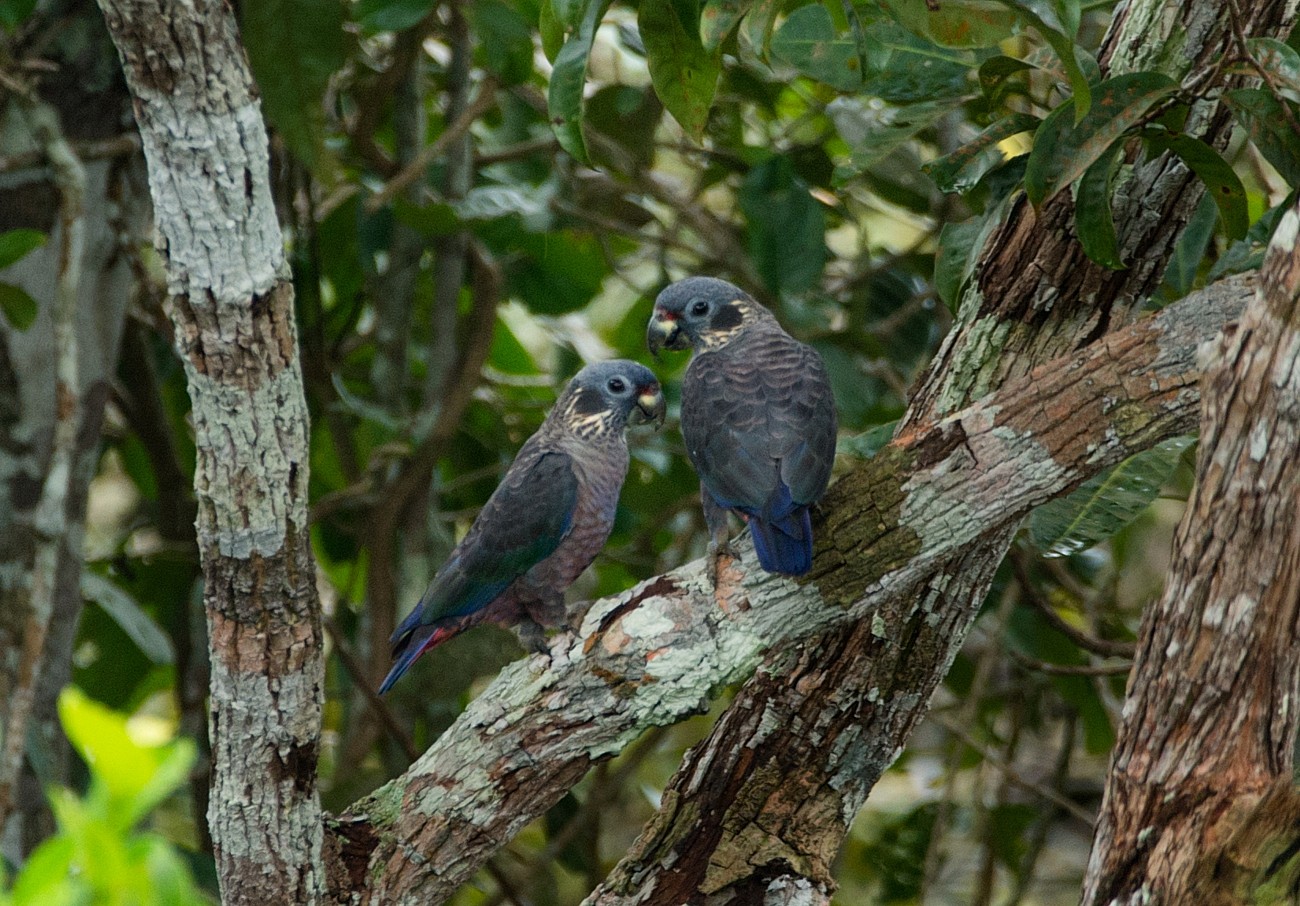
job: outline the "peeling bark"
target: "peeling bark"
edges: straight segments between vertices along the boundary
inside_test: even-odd
[[[189,384],[197,450],[197,534],[204,576],[211,664],[210,715],[214,777],[209,819],[224,903],[317,903],[323,891],[321,815],[316,786],[323,691],[322,629],[307,532],[308,426],[292,307],[293,292],[269,187],[267,137],[255,91],[229,6],[213,0],[176,4],[151,0],[103,0],[100,4],[122,60],[136,110],[169,282],[169,312]]]
[[[1169,581],[1161,600],[1145,614],[1085,884],[1085,906],[1145,904],[1293,902],[1300,893],[1300,797],[1293,784],[1295,742],[1300,719],[1300,477],[1300,208],[1291,208],[1279,225],[1262,268],[1259,291],[1236,329],[1220,341],[1214,367],[1205,382],[1196,484],[1176,536]]]
[[[488,856],[563,795],[594,763],[617,753],[644,730],[703,710],[717,689],[749,676],[769,652],[799,652],[801,644],[832,627],[860,620],[867,634],[887,610],[907,606],[929,583],[981,549],[985,536],[1017,523],[1029,509],[1135,452],[1192,427],[1198,398],[1195,353],[1245,303],[1248,281],[1229,281],[1108,338],[1072,358],[1060,360],[928,429],[905,436],[840,479],[824,502],[813,574],[802,584],[761,572],[745,545],[743,582],[731,582],[716,599],[698,562],[593,605],[576,637],[555,639],[549,661],[542,655],[510,665],[408,772],[330,823],[331,888],[339,901],[378,903],[437,902],[450,895]],[[872,701],[861,704],[901,720],[914,719],[919,694],[905,670],[894,684],[884,684]],[[886,747],[850,766],[858,772],[890,763],[899,737],[865,734],[862,743]],[[903,662],[907,643],[871,636],[883,654]],[[752,749],[719,745],[719,754],[747,763]],[[758,682],[786,668],[779,653]],[[771,881],[789,870],[761,875]],[[760,714],[755,727],[771,728]]]

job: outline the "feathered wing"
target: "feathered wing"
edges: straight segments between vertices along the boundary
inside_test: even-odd
[[[812,540],[808,508],[826,489],[834,456],[837,415],[825,366],[815,351],[773,327],[764,328],[717,351],[701,354],[692,361],[683,387],[682,428],[689,453],[707,491],[719,504],[747,515],[760,561],[768,571],[795,574],[806,572],[811,564]]]
[[[472,615],[488,606],[519,577],[555,551],[571,528],[578,495],[578,481],[569,455],[561,451],[537,449],[527,443],[445,565],[439,570],[415,609],[408,615],[391,638],[394,665],[378,690],[385,693],[422,653],[460,630]]]

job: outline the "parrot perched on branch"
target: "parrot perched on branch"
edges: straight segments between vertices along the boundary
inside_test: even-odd
[[[437,573],[419,603],[392,636],[394,665],[378,690],[384,694],[423,652],[478,623],[520,624],[520,637],[532,650],[544,650],[543,626],[559,625],[565,617],[564,593],[608,541],[629,459],[624,429],[631,423],[664,423],[665,405],[658,379],[644,366],[624,359],[586,366],[568,384],[538,431],[526,442],[463,539]]]
[[[722,280],[695,276],[667,286],[657,298],[647,332],[647,345],[656,356],[660,349],[695,349],[682,386],[681,428],[690,460],[701,478],[701,499],[710,535],[710,574],[717,583],[717,557],[730,554],[726,511],[735,511],[749,524],[758,560],[767,572],[801,576],[811,568],[813,543],[809,508],[824,494],[830,477],[836,447],[837,414],[826,368],[817,351],[787,335],[770,312],[740,289]]]

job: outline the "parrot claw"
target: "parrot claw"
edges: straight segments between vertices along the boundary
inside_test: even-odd
[[[706,573],[710,583],[716,593],[723,570],[722,559],[737,560],[738,556],[728,540],[719,541],[713,541],[709,543],[706,558]]]
[[[525,618],[519,625],[517,631],[521,646],[528,652],[532,654],[544,654],[549,656],[550,648],[543,627],[534,620]]]

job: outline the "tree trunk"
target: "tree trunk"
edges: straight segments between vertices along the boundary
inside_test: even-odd
[[[1258,293],[1236,330],[1224,336],[1203,391],[1203,412],[1196,485],[1174,541],[1175,554],[1164,596],[1145,615],[1088,870],[1083,901],[1086,906],[1136,906],[1142,904],[1293,902],[1300,888],[1300,798],[1292,784],[1300,695],[1300,383],[1300,208],[1291,208],[1279,225],[1267,254]]]
[[[148,166],[157,226],[166,260],[176,347],[186,369],[196,437],[197,534],[204,576],[211,664],[210,711],[214,782],[208,815],[224,903],[314,903],[324,890],[321,813],[316,789],[323,688],[322,630],[307,528],[308,422],[299,363],[291,284],[269,187],[266,131],[231,9],[216,0],[180,3],[145,0],[101,0],[102,8],[124,65]]]

